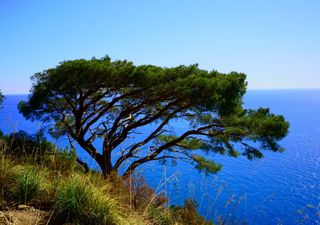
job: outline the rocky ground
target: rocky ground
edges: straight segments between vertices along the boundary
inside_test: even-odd
[[[17,208],[0,211],[0,225],[38,225],[47,224],[47,222],[44,218],[46,217],[48,213],[34,208],[23,205],[19,205]]]

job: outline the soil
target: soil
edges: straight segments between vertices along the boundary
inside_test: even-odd
[[[46,216],[47,218],[48,212],[43,211],[30,207],[21,205],[15,209],[11,209],[0,211],[0,225],[40,225],[47,224],[47,221],[45,221]]]

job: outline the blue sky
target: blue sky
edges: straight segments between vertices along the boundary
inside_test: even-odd
[[[99,58],[108,54],[112,59],[127,59],[137,64],[152,64],[169,67],[178,65],[199,63],[201,68],[210,70],[215,69],[222,72],[238,71],[248,74],[249,89],[308,88],[320,88],[320,0],[312,0],[213,0],[119,0],[89,1],[73,0],[37,1],[0,0],[0,90],[7,94],[27,93],[31,87],[30,76],[37,72],[53,67],[63,60],[95,57]]]

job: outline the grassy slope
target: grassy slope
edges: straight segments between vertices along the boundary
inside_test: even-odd
[[[125,180],[115,175],[106,180],[99,173],[92,171],[85,174],[75,161],[74,156],[67,153],[57,151],[52,154],[39,157],[39,155],[27,155],[17,157],[16,155],[5,154],[8,147],[2,144],[0,148],[0,210],[14,210],[19,204],[27,205],[45,211],[44,223],[59,224],[69,223],[74,224],[137,224],[141,225],[146,224],[205,224],[212,224],[199,216],[192,201],[187,201],[183,207],[165,207],[167,202],[163,196],[155,195],[154,191],[145,184],[142,179],[136,179],[132,178]]]

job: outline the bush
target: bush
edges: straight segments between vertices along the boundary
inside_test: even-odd
[[[152,206],[148,208],[148,214],[149,220],[153,223],[151,224],[164,225],[170,225],[174,224],[176,225],[180,224],[175,221],[172,214],[171,215],[171,210],[161,207],[156,207]]]
[[[41,156],[44,154],[53,152],[56,148],[56,146],[50,142],[47,141],[44,136],[40,131],[36,134],[31,135],[24,131],[19,131],[17,132],[9,134],[11,135],[6,135],[2,137],[4,144],[5,144],[6,154],[13,155],[19,157],[31,155],[36,156]]]
[[[184,207],[166,207],[168,199],[160,194],[156,194],[153,189],[147,186],[142,176],[132,176],[124,179],[116,174],[111,174],[106,181],[100,173],[91,169],[87,174],[83,173],[85,170],[77,164],[76,151],[67,149],[60,151],[52,144],[48,144],[50,150],[43,152],[39,150],[47,149],[39,144],[35,136],[21,135],[15,140],[16,134],[0,138],[0,209],[14,207],[18,204],[28,204],[43,210],[53,210],[54,214],[48,218],[50,224],[63,224],[67,223],[95,225],[118,224],[148,224],[171,225],[185,224],[189,225],[200,224],[208,225],[210,224],[197,214],[195,204],[187,201]],[[34,151],[30,149],[39,149]]]
[[[163,207],[169,200],[162,195],[164,194],[156,194],[153,189],[148,186],[145,182],[144,178],[139,175],[133,175],[124,179],[116,174],[111,174],[105,182],[109,184],[107,192],[113,196],[117,196],[119,201],[120,201],[125,205],[129,206],[133,210],[140,212],[144,212],[148,207]]]
[[[14,182],[12,170],[13,166],[13,162],[10,160],[0,151],[0,209],[6,205],[6,201],[8,198],[8,193],[10,189],[11,189]]]
[[[196,210],[197,206],[196,202],[190,199],[187,199],[183,207],[175,206],[171,207],[171,209],[173,216],[174,220],[181,223],[181,224],[190,225],[196,225],[200,224],[205,225],[212,225],[214,224],[210,221],[206,221],[205,218],[199,215]]]
[[[58,149],[56,145],[51,142],[47,141],[44,136],[41,132],[31,135],[22,130],[18,132],[14,133],[0,137],[0,148],[3,153],[4,154],[12,159],[16,162],[42,165],[55,172],[56,171],[66,174],[71,174],[75,169],[82,170],[84,169],[77,162],[77,157],[75,149],[66,148],[62,150]]]
[[[14,186],[12,192],[14,199],[18,201],[19,204],[24,203],[22,204],[26,204],[28,203],[36,197],[40,196],[43,193],[44,189],[44,178],[36,168],[31,166],[26,166],[28,167],[16,168],[18,170],[14,176]]]
[[[81,170],[82,170],[81,166],[76,163],[76,159],[77,157],[76,153],[74,149],[70,149],[66,148],[64,150],[60,150],[56,149],[50,154],[45,155],[41,163],[44,166],[48,168],[54,172],[59,172],[65,175],[69,175],[73,173],[76,169]]]
[[[76,175],[71,177],[65,181],[61,183],[57,190],[55,201],[56,214],[52,224],[69,222],[79,224],[89,224],[96,225],[115,224],[116,216],[109,200],[100,190],[92,186],[90,182],[79,175]]]

